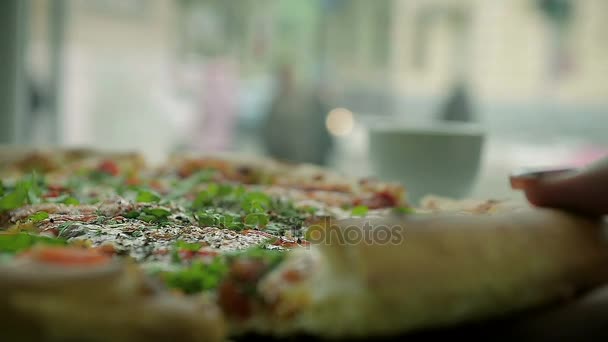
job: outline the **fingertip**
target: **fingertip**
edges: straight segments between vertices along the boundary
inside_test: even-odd
[[[525,196],[528,202],[534,206],[540,207],[545,206],[549,204],[546,200],[546,196],[543,195],[543,191],[541,189],[540,191],[538,187],[535,187],[531,188],[527,188],[523,189],[524,193]]]

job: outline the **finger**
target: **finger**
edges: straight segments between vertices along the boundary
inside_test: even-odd
[[[575,170],[545,173],[521,174],[512,177],[512,188],[523,190],[529,202],[536,206],[560,208],[589,215],[608,215],[608,158],[579,170]]]

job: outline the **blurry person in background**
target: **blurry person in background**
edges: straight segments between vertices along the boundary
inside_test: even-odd
[[[322,100],[317,87],[304,86],[297,79],[296,69],[293,63],[284,63],[279,66],[277,73],[277,78],[274,96],[264,122],[261,133],[267,153],[274,158],[290,162],[309,163],[320,165],[324,165],[334,142],[326,129],[325,120],[328,110]]]
[[[196,131],[196,148],[201,151],[213,153],[218,152],[224,152],[232,149],[233,137],[236,129],[238,110],[238,73],[237,62],[233,60],[230,53],[212,55],[204,62],[201,93],[198,100],[200,105],[199,122],[199,127]]]
[[[440,114],[441,120],[455,122],[470,122],[474,121],[474,117],[469,90],[465,81],[460,79],[452,87]]]

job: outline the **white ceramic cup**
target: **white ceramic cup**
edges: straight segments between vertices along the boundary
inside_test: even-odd
[[[469,194],[475,184],[479,172],[485,136],[481,128],[477,125],[439,122],[422,125],[410,125],[391,122],[380,122],[369,125],[369,153],[372,170],[379,179],[402,183],[406,189],[408,201],[416,205],[420,199],[427,195],[435,195],[457,199],[465,197]]]

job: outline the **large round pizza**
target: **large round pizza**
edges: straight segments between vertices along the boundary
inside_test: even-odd
[[[409,206],[404,186],[371,179],[353,179],[319,167],[237,156],[172,155],[163,165],[151,167],[139,155],[82,150],[39,150],[15,153],[2,152],[0,164],[0,329],[9,340],[139,341],[148,340],[212,341],[253,334],[278,337],[302,335],[329,338],[393,336],[431,327],[445,326],[533,307],[603,283],[608,277],[602,266],[608,259],[599,222],[549,210],[509,207],[490,201],[454,210],[430,201],[423,209]]]

